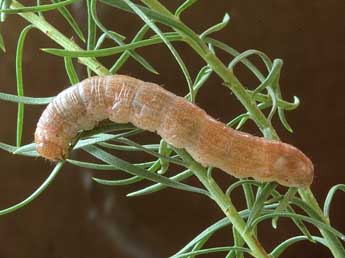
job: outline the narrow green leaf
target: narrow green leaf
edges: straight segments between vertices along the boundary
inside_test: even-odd
[[[104,42],[107,37],[107,34],[106,33],[102,33],[101,36],[99,36],[96,42],[95,49],[96,50],[100,49]],[[113,31],[108,31],[109,33],[113,33]]]
[[[79,161],[77,160],[67,159],[66,161],[71,164],[79,167],[96,170],[112,170],[117,169],[113,166],[108,164],[100,164],[96,163]],[[155,163],[154,161],[150,161],[152,162],[148,162],[142,163],[134,164],[135,166],[143,168],[147,168]]]
[[[34,157],[38,157],[39,155],[36,150],[35,145],[36,147],[35,143],[31,143],[31,144],[24,145],[18,148],[14,146],[8,145],[7,144],[2,146],[2,148],[0,145],[0,149],[1,148],[13,154],[17,155]]]
[[[92,144],[96,144],[105,141],[113,139],[117,137],[129,136],[141,131],[136,129],[134,130],[118,134],[106,134],[106,132],[128,130],[134,127],[126,124],[112,124],[94,129],[93,130],[82,132],[82,138],[91,137],[86,139],[80,140],[73,149],[78,149],[85,146]],[[24,145],[18,148],[17,147],[5,144],[0,148],[17,155],[32,156],[39,156],[36,151],[36,147],[35,143],[29,143],[31,144]],[[99,135],[92,136],[97,133]]]
[[[79,141],[74,148],[75,149],[77,149],[103,142],[116,139],[117,138],[125,137],[134,135],[140,133],[141,131],[140,131],[136,129],[126,132],[117,134],[99,134],[93,137],[85,139]]]
[[[284,110],[293,110],[297,108],[299,106],[300,102],[299,98],[295,96],[294,97],[294,101],[291,103],[281,99],[278,96],[277,103],[278,108],[280,108]],[[268,105],[272,103],[271,97],[264,94],[259,93],[255,95],[254,99],[255,99],[264,103],[268,104]],[[253,92],[248,90],[247,92],[249,93],[253,93]]]
[[[239,247],[243,246],[244,242],[244,241],[239,233],[235,228],[233,225],[232,228],[234,241],[234,245],[237,247]],[[232,250],[229,252],[234,252],[236,258],[244,258],[244,255],[242,251],[240,250]]]
[[[123,42],[124,38],[123,37],[119,37],[119,34],[115,35],[113,33],[109,33],[108,29],[102,24],[98,18],[96,10],[96,0],[91,0],[91,13],[94,20],[97,25],[103,32],[107,34],[107,36],[113,40],[118,44],[121,46],[126,44]],[[140,55],[132,50],[126,50],[127,54],[132,57],[147,70],[153,73],[158,74],[158,73],[149,62],[148,62]],[[115,67],[113,70],[109,70],[113,73],[115,69]]]
[[[279,213],[284,211],[288,206],[292,198],[294,198],[298,190],[298,189],[294,187],[290,187],[284,196],[284,198],[280,201],[279,205],[276,210],[275,212]],[[277,228],[277,224],[279,217],[277,216],[272,219],[272,227],[276,229]]]
[[[251,184],[245,183],[243,184],[242,185],[243,191],[245,196],[246,204],[249,210],[250,209],[253,207],[255,199],[253,189]],[[244,179],[240,179],[240,181],[246,180]]]
[[[136,191],[127,194],[127,197],[133,197],[150,194],[164,189],[168,187],[167,186],[163,184],[159,183],[152,185]],[[189,169],[169,178],[172,180],[179,182],[188,178],[192,176],[193,174]]]
[[[176,28],[178,30],[186,34],[190,34],[192,31],[188,29],[187,30],[185,26],[181,26],[181,24],[178,20],[168,17],[162,13],[157,12],[141,5],[134,5],[149,18],[153,20],[157,21],[170,27]],[[123,0],[101,0],[101,2],[111,6],[130,13],[137,14],[134,9],[130,6]]]
[[[108,29],[101,23],[97,15],[96,7],[96,0],[90,0],[89,4],[90,12],[91,15],[93,20],[100,30],[107,35],[107,37],[111,39],[116,42],[120,42],[123,43],[122,41],[126,39],[126,37],[116,32],[114,32],[110,33]]]
[[[173,150],[169,148],[167,143],[165,140],[161,139],[159,147],[159,154],[165,157],[170,157],[170,155],[172,151]],[[160,174],[165,174],[169,167],[169,161],[163,158],[159,158],[161,169],[157,172]]]
[[[238,123],[245,117],[247,117],[250,115],[246,113],[242,114],[241,114],[232,119],[231,121],[227,123],[228,128],[229,127],[233,127]]]
[[[273,258],[278,258],[287,248],[296,243],[301,241],[308,240],[308,238],[304,236],[296,236],[286,240],[281,243],[276,247],[274,249],[270,254]],[[316,236],[312,236],[313,240],[325,246],[326,247],[328,247],[327,242],[322,238]]]
[[[117,137],[122,137],[127,135],[131,135],[135,132],[131,131],[130,132],[126,132],[121,134],[114,135],[110,134],[100,134],[92,138],[81,140],[75,145],[73,149],[77,149],[81,148],[85,146],[96,144],[105,141],[113,139]],[[1,148],[9,152],[17,155],[32,156],[39,156],[37,152],[36,151],[36,144],[34,143],[27,144],[17,148],[17,147],[2,143],[1,142],[0,147]]]
[[[248,113],[248,116],[246,116],[242,117],[235,129],[238,130],[240,130],[249,119],[250,118]]]
[[[201,241],[205,238],[209,237],[214,234],[221,229],[227,226],[231,225],[231,223],[227,217],[224,218],[216,222],[210,226],[208,227],[199,234],[184,247],[175,254],[176,255],[184,253],[191,249],[194,245]],[[276,208],[278,206],[275,204],[271,205],[266,205],[264,208],[264,212],[262,213],[266,214],[273,211],[272,209]],[[247,209],[240,211],[239,214],[243,219],[247,218],[249,215],[249,211],[250,210]]]
[[[94,128],[91,130],[87,131],[83,131],[81,137],[83,139],[93,136],[97,134],[104,133],[115,132],[127,130],[137,130],[138,133],[143,131],[140,129],[138,129],[131,124],[119,124],[111,122],[108,124],[106,124],[99,127]],[[128,132],[131,133],[137,133],[135,132]]]
[[[260,183],[252,179],[244,179],[240,180],[232,184],[228,187],[226,191],[226,195],[230,196],[233,190],[234,190],[240,186],[244,185],[245,184],[249,184],[254,185],[258,187],[261,187],[262,185],[262,183]]]
[[[283,63],[281,59],[274,59],[272,66],[272,67],[269,72],[269,73],[265,79],[254,91],[252,96],[254,96],[258,93],[270,86],[276,81],[280,74]]]
[[[38,6],[34,6],[18,8],[8,9],[0,9],[0,13],[11,14],[23,13],[30,12],[42,12],[54,10],[63,6],[70,5],[80,0],[65,0],[67,1],[62,1],[58,3],[42,5]]]
[[[296,204],[298,206],[303,210],[312,216],[319,218],[321,217],[319,216],[315,216],[315,212],[307,205],[301,200],[293,197],[290,200],[292,204]],[[300,219],[292,218],[292,220],[298,228],[309,240],[313,242],[312,236],[308,229],[305,225]],[[280,199],[278,201],[282,200],[282,195],[277,191],[276,190],[272,191],[272,193],[273,198],[271,199],[278,198]],[[295,211],[289,203],[288,203],[286,207],[286,211],[292,213],[296,213]]]
[[[172,158],[162,155],[158,153],[145,148],[141,145],[135,142],[128,139],[122,138],[114,138],[112,140],[127,144],[135,147],[141,150],[158,158],[181,166],[185,166],[185,168],[187,164],[183,161],[180,159]]]
[[[240,185],[241,185],[243,189],[244,195],[248,209],[251,210],[254,204],[255,199],[253,190],[252,186],[255,185],[259,187],[262,185],[262,184],[255,181],[256,180],[244,179],[240,179],[239,181],[229,186],[227,190],[226,189],[226,194],[230,197],[232,191]],[[227,258],[230,257],[232,257],[237,254],[234,252],[229,252],[229,255],[228,253]],[[254,233],[256,236],[256,231],[254,228]],[[239,244],[242,241],[238,241]],[[235,234],[234,237],[236,237]]]
[[[278,107],[278,115],[279,117],[281,122],[285,128],[288,132],[293,133],[293,129],[292,128],[288,122],[286,118],[285,113],[283,109]]]
[[[6,49],[3,37],[1,33],[0,34],[0,47],[1,49],[5,54],[6,50]]]
[[[20,154],[20,155],[26,152],[31,152],[36,150],[36,144],[34,143],[29,143],[31,144],[27,144],[19,147],[12,153],[15,154]]]
[[[158,182],[166,185],[170,187],[182,190],[189,191],[202,194],[209,196],[208,192],[204,190],[178,182],[176,182],[170,179],[160,175],[146,171],[146,170],[135,166],[106,152],[99,148],[91,145],[82,148],[93,156],[103,161],[116,167],[120,170],[130,173],[130,174],[142,177],[151,181]]]
[[[248,57],[252,55],[256,55],[259,56],[264,63],[268,71],[270,71],[272,66],[272,62],[268,56],[264,53],[260,51],[251,49],[249,50],[247,50],[240,54],[235,57],[228,65],[229,69],[233,70],[236,65],[243,59],[247,59]]]
[[[95,47],[96,41],[96,37],[97,29],[95,21],[93,18],[92,13],[92,0],[86,0],[87,7],[88,27],[87,32],[88,30],[87,39],[87,50],[93,50]],[[90,77],[92,72],[91,73],[91,69],[87,67],[87,71],[88,77]]]
[[[10,145],[5,143],[0,142],[0,149],[1,149],[10,153],[12,153],[16,151],[17,147],[15,146]]]
[[[304,223],[304,222],[299,219],[293,218],[292,219],[292,220],[297,227],[301,232],[303,234],[312,242],[314,241],[310,232]],[[296,213],[294,209],[293,209],[289,204],[286,209],[286,211],[292,213]]]
[[[207,66],[202,67],[199,71],[195,79],[194,84],[194,89],[196,90],[200,88],[208,79],[212,73],[212,69],[209,65],[205,65]]]
[[[73,63],[72,58],[68,57],[64,57],[65,68],[71,85],[75,85],[76,84],[80,81],[74,67]]]
[[[41,6],[41,0],[36,0],[36,5],[37,7]],[[43,16],[42,12],[38,11],[37,14],[38,15],[42,17],[43,17]]]
[[[43,183],[40,187],[39,187],[27,198],[19,203],[16,204],[8,208],[0,210],[0,216],[3,215],[14,212],[15,211],[27,205],[37,198],[49,185],[55,178],[58,174],[62,168],[64,164],[64,161],[60,161],[62,162],[57,163],[49,176]]]
[[[170,258],[183,258],[187,257],[191,255],[199,255],[215,253],[222,252],[227,252],[232,250],[236,250],[250,254],[253,256],[254,255],[250,249],[241,247],[217,247],[213,248],[209,248],[190,252],[178,255],[173,256]]]
[[[324,215],[328,218],[329,218],[329,212],[332,201],[336,192],[336,191],[340,190],[344,192],[345,192],[345,184],[340,184],[333,186],[329,191],[325,200],[323,211]]]
[[[143,180],[145,178],[137,176],[132,176],[132,177],[124,179],[110,180],[106,180],[93,177],[92,179],[96,182],[100,184],[111,186],[116,186],[133,184]],[[158,161],[154,161],[152,162],[148,162],[144,163],[134,164],[133,165],[139,168],[145,168],[149,167],[147,171],[152,173],[156,172],[157,168]],[[85,166],[85,165],[89,168],[95,168],[93,167],[104,169],[104,166],[110,166],[110,170],[118,170],[118,168],[111,165],[104,164],[100,164],[102,165],[102,168],[99,164],[83,162],[84,164],[77,162],[78,165],[82,165]]]
[[[203,67],[199,70],[199,71],[194,81],[193,88],[195,93],[195,97],[196,97],[198,92],[203,85],[204,85],[211,75],[212,73],[212,69],[207,65]],[[187,98],[189,101],[190,99],[190,95],[189,93],[184,97]]]
[[[230,250],[232,251],[229,251],[227,255],[226,254],[225,258],[236,258],[236,254],[234,250]]]
[[[205,37],[205,42],[209,43],[218,48],[222,50],[235,57],[239,56],[242,54],[236,50],[228,45],[220,41],[207,37],[206,39]],[[266,78],[265,77],[255,65],[249,60],[242,55],[242,57],[238,59],[238,61],[245,65],[260,81],[262,81]],[[228,67],[230,65],[229,63]]]
[[[187,257],[189,258],[194,258],[199,255],[198,254],[194,252],[202,249],[202,248],[207,242],[211,237],[211,235],[209,236],[204,238],[196,244],[194,246],[192,250],[191,251],[192,254]]]
[[[293,130],[291,126],[289,124],[286,118],[284,108],[283,108],[278,105],[278,115],[281,122],[288,132],[289,131],[291,134],[293,131]],[[279,84],[276,92],[277,96],[277,99],[282,99],[282,96],[281,91],[279,86]],[[297,99],[298,103],[297,106],[299,103],[299,99]]]
[[[142,151],[142,150],[134,146],[122,145],[113,144],[105,142],[102,142],[98,144],[101,146],[110,149],[125,151]],[[140,145],[146,149],[153,151],[158,151],[159,149],[159,145],[157,144],[149,144],[145,145]]]
[[[271,121],[273,117],[276,112],[278,106],[277,105],[277,96],[275,92],[274,91],[271,86],[267,88],[268,93],[271,98],[272,102],[272,107],[270,112],[267,118],[267,121],[268,119],[271,123]]]
[[[77,23],[71,14],[65,6],[61,6],[63,7],[58,8],[58,10],[62,16],[63,16],[68,23],[76,34],[81,40],[83,42],[85,42],[86,41],[84,36],[83,33],[79,27]],[[61,2],[60,0],[51,0],[52,3],[56,3]]]
[[[74,57],[102,57],[109,56],[129,50],[133,50],[137,48],[154,45],[155,44],[159,44],[163,42],[162,39],[158,38],[151,38],[127,44],[120,46],[101,49],[93,50],[70,51],[61,49],[51,48],[46,48],[40,49],[43,51],[50,54],[63,57],[65,56]],[[181,36],[175,34],[173,35],[165,37],[171,42],[172,41],[181,41]]]
[[[247,219],[246,229],[254,229],[253,225],[252,225],[254,220],[259,216],[262,211],[262,210],[269,195],[271,195],[272,191],[276,188],[278,184],[274,182],[270,182],[272,183],[267,183],[263,186],[261,191],[257,195],[256,199],[250,213],[248,220]]]
[[[274,79],[270,85],[266,88],[269,95],[272,101],[272,107],[267,119],[270,121],[271,121],[278,108],[278,106],[277,101],[279,97],[278,93],[280,92],[279,89],[280,88],[279,84],[280,74],[280,70],[276,75]],[[282,64],[282,60],[278,59],[279,61],[277,62]],[[273,67],[275,64],[277,59],[275,59],[274,62]]]
[[[199,0],[186,0],[184,3],[179,6],[175,12],[175,16],[180,17],[182,13],[198,1]]]
[[[66,161],[71,164],[79,167],[96,170],[113,170],[114,168],[114,166],[107,164],[102,164],[87,162],[80,161],[76,160],[68,159]]]
[[[12,2],[12,0],[0,0],[0,9],[8,9]],[[1,13],[0,11],[0,22],[4,22],[7,16],[7,14],[5,13]]]
[[[241,114],[236,117],[229,122],[227,124],[228,127],[234,127],[237,123],[236,130],[237,130],[241,128],[248,120],[250,117],[249,113],[247,112],[248,113]],[[261,110],[264,110],[272,104],[265,102],[264,103],[260,103],[256,106]]]
[[[121,55],[110,69],[110,71],[112,74],[116,74],[118,70],[119,70],[128,59],[130,56],[131,51],[126,51],[121,54]],[[133,38],[131,42],[132,43],[134,43],[140,41],[145,35],[149,29],[149,27],[145,24],[137,33]],[[143,59],[139,59],[144,68],[151,72],[155,74],[159,74],[157,70],[144,59],[142,58]]]
[[[27,34],[33,27],[32,25],[27,25],[21,32],[18,40],[16,52],[16,74],[17,88],[17,92],[18,96],[23,96],[24,94],[23,77],[22,70],[22,66],[23,54],[24,44]],[[23,128],[24,110],[24,104],[19,102],[18,107],[17,119],[16,138],[16,144],[18,148],[21,144]]]
[[[213,33],[221,30],[226,27],[228,23],[230,20],[230,16],[227,12],[223,18],[222,22],[219,23],[211,27],[205,31],[201,34],[200,33],[200,38],[203,39],[209,35]]]
[[[98,49],[100,49],[101,46],[104,42],[106,38],[110,38],[108,36],[108,34],[112,34],[114,38],[115,37],[122,37],[124,36],[120,35],[117,33],[113,31],[109,30],[106,30],[108,31],[102,33],[100,37],[98,38],[96,43],[95,50]]]
[[[259,223],[263,221],[263,220],[270,219],[276,216],[290,218],[290,219],[294,218],[302,220],[306,222],[308,222],[318,228],[329,232],[333,234],[343,240],[345,240],[345,235],[332,227],[329,225],[318,220],[317,219],[302,215],[293,213],[286,212],[282,212],[280,213],[276,213],[266,214],[261,216],[257,218],[252,222],[252,226],[254,227]]]
[[[235,57],[239,56],[240,54],[238,51],[226,44],[220,41],[208,37],[204,39],[207,42],[226,52]],[[241,58],[239,61],[242,63],[262,82],[265,80],[265,77],[257,68],[251,61],[246,58]],[[283,100],[281,98],[277,99],[278,108],[279,107],[280,107],[286,110],[293,110],[295,109],[299,106],[300,102],[299,100],[295,95],[293,103],[290,103]],[[270,103],[269,96],[260,93],[253,95],[253,92],[249,90],[246,91],[256,97],[255,98],[256,100],[267,103]],[[269,66],[270,62],[271,61],[267,60],[266,61],[266,62]]]
[[[93,177],[92,179],[96,182],[103,185],[112,186],[120,186],[133,184],[143,180],[143,178],[138,176],[132,176],[132,177],[124,179],[112,180],[106,180]]]
[[[191,102],[194,102],[195,98],[194,99],[194,94],[193,83],[187,68],[182,59],[176,50],[172,45],[170,41],[164,35],[161,31],[149,17],[138,7],[130,1],[128,0],[122,0],[147,24],[160,38],[161,38],[175,58],[181,69],[184,75],[187,82],[190,94],[190,98]]]
[[[231,223],[228,218],[224,218],[220,220],[211,225],[204,230],[199,234],[184,247],[174,255],[171,258],[177,255],[179,255],[187,252],[187,251],[192,249],[198,242],[203,241],[203,239],[208,238],[214,234],[221,229],[231,224]]]
[[[32,97],[20,96],[4,93],[0,92],[0,100],[8,101],[11,102],[27,104],[32,105],[44,105],[48,104],[52,101],[54,97],[46,97],[40,98]]]

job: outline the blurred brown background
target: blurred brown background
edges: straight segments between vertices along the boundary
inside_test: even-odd
[[[279,57],[285,60],[281,80],[282,91],[286,99],[292,99],[293,94],[299,96],[302,102],[297,111],[288,113],[288,119],[295,130],[294,134],[286,133],[276,119],[275,124],[282,139],[303,149],[313,159],[317,174],[312,188],[321,205],[331,185],[345,182],[345,174],[341,165],[344,159],[344,124],[345,120],[344,103],[345,35],[344,0],[280,1],[267,0],[263,1],[223,0],[209,1],[203,0],[185,13],[182,19],[196,31],[200,32],[221,20],[225,11],[230,13],[231,21],[229,27],[213,36],[242,51],[252,48],[262,50],[272,58]],[[170,189],[152,195],[135,198],[126,198],[125,194],[144,184],[127,187],[108,187],[96,184],[90,179],[94,172],[66,165],[54,182],[39,198],[26,207],[12,214],[0,217],[0,257],[6,258],[37,257],[49,257],[68,258],[72,257],[165,258],[177,251],[205,228],[224,216],[215,204],[202,196]],[[42,53],[39,48],[57,46],[39,32],[31,30],[25,43],[24,70],[25,96],[52,96],[68,85],[62,59]],[[5,208],[24,199],[40,185],[50,172],[52,164],[43,160],[11,155],[1,151],[0,188],[0,207]],[[151,75],[131,59],[123,68],[122,73],[163,84],[170,90],[182,96],[186,91],[186,84],[177,65],[166,48],[158,45],[139,50],[159,71],[160,75]],[[201,91],[197,102],[211,114],[226,122],[243,110],[233,95],[223,86],[215,74]],[[1,28],[7,47],[7,54],[1,54],[0,63],[1,92],[15,93],[15,49],[20,30],[27,23],[16,16],[10,16]],[[133,16],[99,4],[99,16],[107,26],[132,38],[142,22]],[[281,219],[277,230],[273,230],[268,223],[262,225],[259,232],[260,238],[268,251],[278,243],[297,232],[288,219]],[[1,141],[15,145],[16,104],[0,102],[0,114],[3,120],[0,130]],[[306,242],[291,247],[282,257],[332,257],[327,249]],[[24,143],[32,142],[35,124],[43,107],[26,106],[25,113]],[[345,232],[343,221],[345,213],[342,201],[344,194],[338,193],[331,208],[332,223],[339,230]],[[175,44],[194,76],[203,63],[189,48],[182,44]],[[218,233],[210,242],[209,246],[231,245],[230,228]],[[49,12],[44,16],[67,35],[72,36],[72,32],[59,15]],[[76,3],[71,10],[85,30],[86,20],[84,3]],[[249,89],[259,83],[242,67],[236,72]],[[235,179],[222,173],[216,175],[224,187]],[[239,209],[244,207],[241,192],[236,192],[233,198]],[[183,1],[162,1],[172,10]],[[258,131],[251,123],[243,129],[259,135]],[[105,58],[103,63],[109,66],[115,61],[111,58]],[[230,57],[219,51],[220,56],[226,63]],[[85,76],[84,67],[79,66],[80,77]],[[131,154],[126,159],[141,158]],[[108,172],[116,178],[120,173]],[[221,254],[205,257],[225,257]],[[188,182],[197,184],[196,179]]]

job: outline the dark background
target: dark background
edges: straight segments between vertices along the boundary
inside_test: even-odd
[[[262,50],[272,58],[279,57],[285,60],[281,80],[282,91],[286,99],[292,99],[293,95],[299,96],[302,102],[298,110],[288,113],[288,119],[295,130],[294,134],[287,134],[277,120],[273,121],[283,140],[297,146],[310,156],[315,165],[315,180],[311,188],[322,205],[330,186],[345,182],[345,174],[341,164],[344,160],[344,96],[345,40],[344,2],[340,0],[320,1],[252,1],[202,0],[183,15],[183,20],[197,32],[201,32],[209,26],[220,21],[226,11],[232,15],[229,27],[213,36],[242,51],[252,48]],[[170,189],[152,195],[135,198],[126,198],[125,194],[141,186],[121,187],[108,187],[96,184],[90,179],[94,172],[66,165],[54,182],[39,198],[23,209],[0,218],[0,257],[8,258],[35,257],[53,257],[66,258],[75,257],[162,258],[167,257],[181,248],[206,227],[223,217],[217,206],[205,197]],[[39,32],[31,30],[25,43],[24,70],[25,96],[49,96],[54,95],[68,85],[62,59],[41,52],[39,48],[57,46]],[[0,186],[0,207],[5,208],[24,199],[40,185],[52,169],[52,164],[43,160],[11,155],[1,151]],[[160,75],[151,75],[131,59],[123,68],[121,73],[162,84],[168,89],[180,95],[186,94],[187,88],[183,76],[168,50],[163,46],[152,46],[139,51],[159,70]],[[223,121],[228,121],[244,109],[214,74],[201,92],[197,103],[211,114]],[[18,17],[12,15],[1,28],[7,47],[7,54],[1,54],[0,64],[1,92],[15,93],[15,49],[20,30],[27,23]],[[132,38],[142,22],[132,15],[117,11],[99,4],[99,15],[107,26]],[[288,237],[298,233],[288,220],[281,219],[277,230],[272,230],[269,223],[261,225],[259,232],[260,239],[267,250],[271,250],[275,245]],[[1,125],[0,129],[1,141],[15,145],[16,104],[0,102]],[[323,247],[304,242],[291,247],[282,257],[332,257],[329,251]],[[43,107],[26,106],[25,112],[24,143],[32,142],[35,124]],[[331,208],[331,218],[334,226],[344,233],[345,227],[342,221],[345,215],[342,199],[344,195],[338,192]],[[175,44],[194,76],[203,63],[189,48],[182,44]],[[232,244],[230,228],[218,233],[210,242],[209,246],[222,246]],[[59,16],[49,11],[44,16],[67,35],[72,36],[71,30]],[[258,83],[249,72],[239,66],[237,74],[249,89]],[[77,3],[70,9],[80,23],[86,25],[85,4]],[[233,177],[218,172],[217,177],[225,186],[234,181]],[[244,207],[241,192],[236,192],[233,198],[239,209]],[[183,1],[162,1],[172,10]],[[259,135],[258,130],[249,123],[243,130]],[[218,51],[220,56],[226,63],[230,57]],[[105,57],[104,63],[109,66],[114,60]],[[84,67],[79,66],[80,77],[85,76]],[[140,158],[131,153],[127,160]],[[206,257],[224,257],[224,255],[209,255]],[[198,184],[194,179],[188,182]]]

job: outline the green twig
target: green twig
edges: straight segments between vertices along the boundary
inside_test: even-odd
[[[271,139],[279,140],[279,137],[269,120],[265,116],[257,106],[254,100],[247,93],[245,89],[238,79],[234,75],[231,70],[229,70],[215,54],[210,51],[205,43],[193,32],[176,17],[157,0],[141,0],[154,11],[164,14],[169,18],[179,23],[179,27],[190,33],[184,35],[184,41],[188,44],[209,64],[213,71],[219,75],[223,80],[225,85],[229,87],[249,113],[251,117],[257,125],[265,137]],[[334,256],[337,258],[345,258],[345,249],[338,239],[332,234],[321,229],[320,232],[326,240],[329,248]],[[327,220],[322,213],[322,211],[313,194],[309,188],[307,189],[300,189],[299,191],[304,200],[312,204],[312,206],[316,211],[321,212],[323,218]],[[176,31],[180,33],[180,30],[175,28]]]
[[[215,73],[221,77],[227,87],[232,91],[247,110],[250,117],[258,126],[266,138],[274,139],[278,140],[279,138],[271,123],[257,106],[256,102],[243,86],[233,73],[215,54],[202,38],[182,23],[180,19],[173,14],[156,0],[142,0],[151,10],[161,14],[174,22],[174,29],[182,36],[184,41],[198,53]],[[178,154],[189,163],[189,169],[191,169],[207,189],[215,201],[233,224],[254,255],[259,258],[268,257],[267,253],[263,248],[253,233],[245,231],[245,222],[241,217],[233,205],[230,198],[222,191],[218,185],[212,178],[207,176],[205,169],[191,158],[184,150],[177,150]],[[30,9],[25,9],[26,12],[17,13],[54,41],[65,49],[71,51],[83,51],[78,45],[66,37],[51,25],[43,18],[30,11]],[[336,236],[330,232],[319,229],[325,239],[328,246],[335,258],[340,258],[344,257],[345,252],[344,248]],[[324,223],[328,222],[313,195],[310,189],[300,189],[299,192],[305,202],[307,202],[322,218]],[[79,61],[99,75],[103,75],[110,74],[108,70],[94,58],[80,57]],[[20,3],[14,0],[9,8],[16,9],[24,8]],[[142,12],[133,5],[133,8],[144,16]]]
[[[37,15],[32,12],[27,12],[23,13],[19,13],[19,15],[32,24],[39,30],[58,44],[66,49],[71,50],[79,51],[84,49],[79,47],[76,43],[66,37],[43,18]],[[110,74],[108,70],[100,63],[96,59],[92,58],[79,58],[80,62],[88,67],[92,70],[99,75],[103,75]],[[21,8],[24,6],[18,2],[14,0],[10,7],[13,8]]]
[[[206,170],[200,164],[193,160],[187,152],[183,150],[174,150],[189,164],[188,168],[193,171],[198,178],[209,192],[214,200],[222,210],[234,226],[244,240],[250,248],[254,255],[259,258],[268,258],[269,256],[253,233],[246,230],[246,223],[241,217],[231,201],[230,197],[226,195],[218,185],[213,179],[213,178],[208,176]]]

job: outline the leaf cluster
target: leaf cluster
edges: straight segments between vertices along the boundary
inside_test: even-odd
[[[86,36],[69,10],[69,6],[81,0],[53,0],[48,4],[41,4],[38,0],[35,6],[24,6],[14,0],[0,0],[0,18],[3,23],[8,15],[19,15],[31,23],[22,30],[17,41],[16,62],[17,95],[0,92],[0,100],[17,103],[18,109],[15,146],[0,142],[0,148],[12,154],[34,157],[38,156],[34,143],[22,144],[23,123],[26,105],[47,105],[54,97],[37,98],[25,96],[22,63],[25,42],[33,29],[40,30],[63,48],[41,48],[46,53],[63,58],[67,76],[72,86],[80,80],[73,61],[77,59],[85,65],[89,76],[93,74],[117,74],[130,57],[149,72],[158,75],[158,69],[154,67],[146,57],[138,53],[138,49],[163,43],[170,51],[173,59],[177,62],[184,77],[189,92],[185,97],[192,102],[196,100],[200,87],[207,87],[207,82],[212,75],[226,73],[232,81],[224,80],[224,85],[236,93],[233,82],[236,78],[236,67],[241,64],[255,75],[259,82],[255,90],[249,90],[238,81],[240,95],[236,95],[248,110],[244,114],[239,114],[228,122],[228,126],[240,129],[251,119],[260,126],[260,121],[270,124],[273,117],[277,115],[283,126],[291,133],[292,129],[286,118],[286,112],[296,109],[300,102],[296,96],[292,102],[283,99],[279,80],[283,62],[279,57],[272,60],[263,52],[252,49],[240,53],[231,46],[212,37],[212,34],[225,28],[230,23],[230,15],[226,13],[221,21],[200,33],[195,32],[184,24],[181,18],[198,0],[186,0],[173,14],[156,0],[140,1],[145,5],[139,5],[129,0],[86,0],[88,22]],[[197,256],[217,252],[224,252],[226,257],[244,257],[244,252],[256,257],[267,257],[265,253],[261,253],[250,243],[258,237],[258,226],[262,221],[270,219],[274,228],[278,228],[278,218],[283,217],[291,219],[302,234],[291,238],[281,243],[270,252],[270,257],[279,257],[288,247],[297,242],[306,240],[324,245],[340,257],[345,257],[345,252],[338,239],[345,239],[344,235],[330,225],[329,213],[332,200],[337,190],[345,191],[345,185],[334,186],[329,192],[322,212],[317,203],[309,200],[313,198],[309,193],[293,187],[279,193],[276,183],[260,183],[250,179],[241,179],[230,185],[224,194],[212,176],[212,168],[204,168],[198,164],[183,150],[174,149],[163,140],[157,143],[143,144],[133,141],[131,137],[144,132],[130,125],[108,124],[80,134],[70,148],[70,152],[81,150],[97,160],[97,163],[81,160],[67,159],[56,164],[49,176],[28,198],[13,206],[0,211],[0,216],[12,212],[30,203],[42,193],[66,164],[78,167],[89,168],[97,171],[122,172],[128,174],[127,178],[108,180],[100,178],[96,175],[93,179],[97,183],[110,186],[133,185],[145,180],[152,184],[127,194],[130,197],[152,194],[169,187],[202,195],[228,206],[234,211],[232,215],[220,204],[226,216],[204,230],[172,257],[177,258]],[[99,4],[131,13],[141,18],[144,24],[130,41],[123,35],[106,27],[100,19],[97,12]],[[186,64],[174,46],[174,42],[184,42],[197,52],[205,62],[194,79],[192,77]],[[84,46],[82,49],[47,22],[48,11],[57,11],[71,27]],[[225,247],[204,247],[209,239],[221,229],[229,226],[233,234],[233,244]],[[149,159],[141,163],[131,163],[112,154],[112,150],[123,152],[144,152],[150,155]],[[234,189],[242,188],[247,208],[237,212],[231,202],[231,195]],[[225,70],[216,58],[219,51],[227,52],[229,60]],[[96,58],[110,55],[116,61],[109,67],[104,67]],[[186,179],[196,175],[203,184],[202,188],[187,184]],[[250,59],[253,55],[259,57],[265,68],[262,72]],[[306,223],[320,229],[321,235],[312,235]],[[277,138],[273,129],[268,128],[268,133],[263,132],[266,137]],[[263,110],[269,110],[269,115],[262,120],[257,114]],[[0,48],[5,51],[5,42],[0,33]],[[163,24],[171,30],[164,33],[159,26]],[[110,41],[113,47],[103,47],[106,41]],[[149,30],[154,31],[154,36],[146,37]],[[175,164],[179,168],[172,171],[170,164]]]

